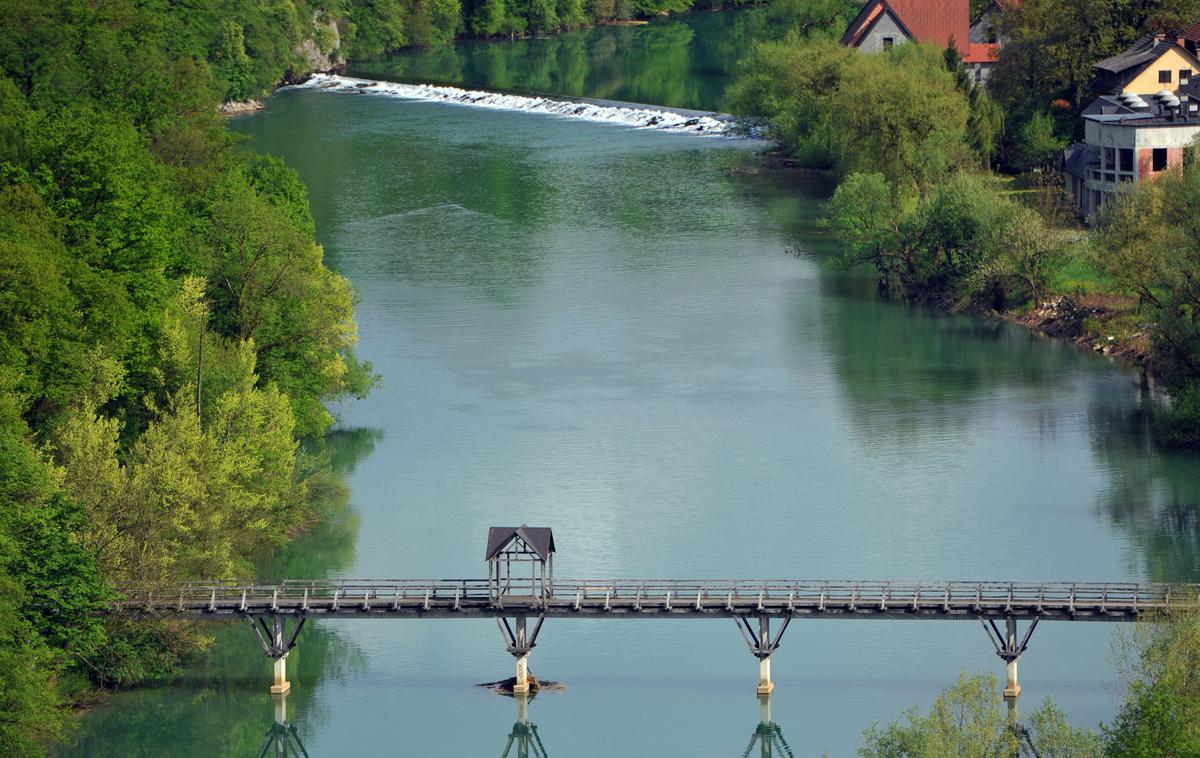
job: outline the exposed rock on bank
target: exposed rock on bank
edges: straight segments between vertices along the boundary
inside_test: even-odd
[[[1110,295],[1095,295],[1075,297],[1058,296],[1046,301],[1037,308],[1012,319],[1044,335],[1065,340],[1103,354],[1127,360],[1153,371],[1151,364],[1152,348],[1149,335],[1145,329],[1129,327],[1118,323],[1134,311],[1135,305],[1131,299]]]
[[[242,101],[230,101],[221,103],[219,107],[220,114],[224,116],[231,116],[263,109],[265,106],[262,102],[256,99],[250,99]]]

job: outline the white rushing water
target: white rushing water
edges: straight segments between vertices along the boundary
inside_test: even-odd
[[[423,84],[409,84],[356,78],[327,74],[317,74],[297,87],[427,101],[436,101],[468,106],[545,114],[634,127],[704,135],[735,136],[735,124],[732,118],[717,114],[682,113],[664,109],[630,105],[602,104],[550,98],[518,95]]]

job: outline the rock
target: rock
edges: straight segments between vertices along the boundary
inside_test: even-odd
[[[313,15],[314,29],[313,38],[304,40],[300,47],[295,52],[303,57],[309,70],[313,72],[325,72],[339,67],[341,58],[340,51],[340,35],[336,22],[318,11]]]
[[[221,103],[218,109],[220,114],[226,116],[231,116],[263,109],[265,106],[261,101],[254,99],[240,101],[230,101]]]
[[[532,696],[540,692],[561,692],[566,690],[565,686],[557,682],[540,680],[531,673],[528,674],[529,695]],[[498,693],[511,696],[515,694],[513,688],[517,682],[514,676],[510,678],[494,682],[482,683],[476,686],[488,688]]]

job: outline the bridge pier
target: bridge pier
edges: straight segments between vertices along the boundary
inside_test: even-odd
[[[273,683],[270,688],[271,695],[282,695],[290,690],[290,683],[287,679],[286,658],[295,645],[300,632],[306,621],[306,617],[301,615],[288,636],[285,617],[278,614],[270,616],[271,622],[269,627],[265,616],[254,617],[248,614],[244,614],[262,645],[265,654],[273,659]]]
[[[994,646],[997,654],[1006,663],[1006,679],[1003,695],[1006,699],[1013,700],[1020,696],[1021,690],[1018,677],[1018,660],[1027,648],[1031,636],[1038,623],[1038,618],[1032,619],[1023,636],[1018,635],[1017,619],[1013,617],[1006,617],[1004,631],[998,627],[993,619],[980,619]]]
[[[287,679],[286,670],[286,654],[274,660],[274,681],[270,689],[271,694],[276,695],[281,695],[290,691],[290,683]]]
[[[791,616],[785,617],[775,637],[771,635],[769,617],[763,615],[758,618],[757,633],[745,616],[740,616],[735,619],[739,629],[748,645],[752,655],[759,659],[759,682],[756,690],[758,695],[769,695],[773,690],[774,686],[771,676],[771,657],[778,648],[782,637],[791,620]]]
[[[531,634],[527,632],[527,615],[519,614],[514,618],[514,622],[511,626],[506,617],[496,616],[497,624],[505,641],[507,650],[516,660],[514,683],[512,690],[514,695],[523,695],[531,692],[528,677],[528,663],[529,655],[536,642],[546,616],[540,615]]]

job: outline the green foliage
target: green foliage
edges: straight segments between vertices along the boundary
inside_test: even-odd
[[[228,19],[221,21],[218,39],[213,56],[213,63],[224,75],[227,82],[226,95],[230,100],[244,100],[256,94],[252,62],[245,50],[244,29],[235,21]]]
[[[1015,304],[1042,299],[1065,258],[1039,215],[999,194],[991,177],[959,172],[913,200],[879,174],[853,174],[840,185],[827,206],[827,222],[844,244],[843,259],[847,265],[870,264],[878,271],[881,289],[900,293],[908,299],[953,307],[965,305],[1003,310]]]
[[[47,741],[60,735],[66,723],[56,679],[60,673],[89,659],[104,642],[104,631],[94,612],[106,598],[95,558],[82,543],[83,512],[77,504],[60,497],[52,468],[37,451],[10,393],[0,392],[0,714],[0,751],[7,755],[39,754]]]
[[[1013,722],[1001,697],[999,683],[993,674],[968,676],[964,671],[956,684],[937,696],[927,714],[915,707],[905,713],[903,718],[882,728],[875,724],[863,733],[863,744],[858,753],[861,758],[941,758],[945,756],[957,756],[961,758],[997,758],[1019,755],[1030,755],[1042,758],[1093,758],[1099,755],[1099,742],[1095,735],[1069,727],[1062,712],[1049,699],[1029,718],[1029,728]]]
[[[1015,139],[1014,156],[1016,165],[1024,170],[1045,169],[1053,165],[1066,146],[1067,140],[1056,133],[1055,119],[1046,111],[1038,109],[1020,127]]]
[[[1200,3],[1196,0],[1027,0],[1013,6],[1001,18],[999,25],[1005,44],[991,83],[1000,100],[1012,112],[1026,113],[1047,108],[1053,100],[1063,98],[1075,109],[1087,104],[1089,84],[1094,77],[1093,64],[1120,52],[1143,34],[1180,28],[1200,17]]]
[[[1163,422],[1167,440],[1182,443],[1198,440],[1200,426],[1189,426],[1188,418],[1195,420],[1191,387],[1200,381],[1200,236],[1200,220],[1195,213],[1196,202],[1200,202],[1200,168],[1194,162],[1183,170],[1172,172],[1155,181],[1127,185],[1106,202],[1096,221],[1099,262],[1102,269],[1127,290],[1136,294],[1149,323],[1153,347],[1153,363],[1171,391],[1180,393],[1180,400],[1175,409],[1164,414]]]
[[[1173,614],[1171,619],[1142,624],[1132,636],[1126,637],[1118,647],[1118,657],[1124,660],[1129,687],[1115,722],[1104,727],[1105,754],[1111,758],[1166,758],[1200,755],[1200,680],[1196,677],[1200,668],[1200,617],[1194,614]]]
[[[788,32],[795,32],[804,38],[837,40],[860,10],[861,4],[852,0],[774,0],[769,6],[767,12],[769,27],[782,36]]]
[[[833,128],[827,116],[833,109],[834,94],[844,78],[852,52],[836,43],[803,44],[795,40],[756,44],[740,65],[737,77],[728,93],[733,111],[766,127],[767,136],[777,141],[803,165],[830,169],[835,165]]]
[[[1200,448],[1200,384],[1190,382],[1174,390],[1171,405],[1156,412],[1154,419],[1159,438],[1166,444],[1173,447]]]
[[[44,755],[46,744],[62,736],[66,728],[67,720],[54,684],[54,655],[30,624],[18,611],[25,599],[17,581],[0,574],[0,714],[0,750],[7,756]]]
[[[903,45],[886,54],[863,54],[833,42],[812,42],[795,34],[783,41],[759,43],[745,60],[729,95],[735,111],[767,126],[767,133],[805,166],[835,168],[844,176],[857,172],[876,172],[907,192],[929,186],[955,170],[981,160],[980,150],[990,151],[995,137],[986,131],[985,116],[977,116],[973,143],[969,131],[972,113],[970,92],[957,87],[956,75],[947,70],[942,51],[917,45]]]
[[[0,751],[9,756],[40,752],[67,724],[64,699],[83,682],[129,685],[174,674],[183,656],[207,644],[190,624],[100,619],[114,584],[236,574],[311,517],[305,478],[295,464],[300,436],[321,433],[332,421],[324,403],[336,396],[367,391],[375,377],[353,358],[353,293],[345,279],[325,269],[302,183],[283,163],[236,150],[215,116],[220,98],[253,96],[273,87],[295,63],[299,42],[314,33],[312,9],[298,0],[234,0],[221,6],[126,0],[53,0],[37,4],[0,0],[7,22],[0,31],[0,713]],[[445,42],[458,26],[458,2],[431,0],[423,7],[431,45]]]

